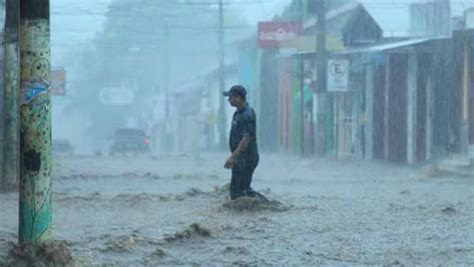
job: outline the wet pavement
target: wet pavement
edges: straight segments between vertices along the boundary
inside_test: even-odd
[[[67,241],[72,251],[76,266],[174,266],[178,265],[205,266],[357,266],[363,265],[392,266],[474,266],[474,179],[444,176],[431,177],[417,167],[360,161],[345,162],[264,155],[254,178],[253,187],[271,199],[281,202],[277,208],[251,203],[229,203],[226,185],[230,179],[230,173],[222,168],[226,155],[207,154],[194,157],[151,158],[132,156],[118,158],[100,157],[73,157],[56,159],[54,167],[53,231],[56,239]],[[17,194],[2,194],[0,198],[0,263],[17,238]]]

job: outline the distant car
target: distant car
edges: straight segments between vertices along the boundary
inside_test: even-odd
[[[65,139],[53,139],[52,144],[52,153],[58,155],[70,155],[74,153],[74,147],[70,144],[69,140]]]
[[[140,129],[136,128],[121,128],[116,130],[113,137],[112,144],[110,149],[110,153],[113,154],[132,152],[148,152],[150,149],[150,137],[146,134],[145,130]]]

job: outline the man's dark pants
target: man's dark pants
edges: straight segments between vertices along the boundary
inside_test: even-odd
[[[259,162],[257,161],[253,163],[241,163],[237,162],[232,169],[232,175],[230,187],[230,195],[232,200],[241,197],[246,196],[251,197],[255,197],[255,192],[251,189],[250,185],[252,181],[253,174]]]

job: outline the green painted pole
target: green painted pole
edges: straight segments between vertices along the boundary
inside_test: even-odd
[[[300,115],[300,156],[303,157],[305,156],[305,122],[304,113],[305,109],[304,104],[305,106],[304,95],[304,81],[305,77],[304,72],[304,55],[302,54],[299,59],[300,61],[300,89],[300,111],[299,109]],[[304,24],[304,13],[305,7],[303,6],[303,2],[301,2],[300,5],[300,19],[302,24]]]
[[[325,142],[326,140],[325,148],[325,152],[326,156],[336,156],[335,142],[334,129],[335,116],[334,111],[334,98],[335,96],[330,94],[326,94],[326,115],[325,136]]]
[[[330,133],[327,128],[329,124],[325,123],[328,119],[328,109],[332,109],[332,105],[328,102],[329,96],[327,92],[327,64],[326,41],[326,23],[325,19],[326,15],[326,0],[311,0],[316,2],[316,14],[317,18],[316,27],[316,40],[317,51],[316,55],[317,77],[317,89],[319,92],[317,113],[319,118],[317,127],[317,132],[318,155],[323,156],[328,156],[328,132]]]
[[[5,52],[4,79],[5,83],[4,100],[4,112],[5,116],[3,158],[4,165],[1,186],[1,191],[12,191],[17,189],[19,178],[19,100],[19,62],[18,39],[19,15],[19,0],[6,0],[6,7],[5,36],[4,54]]]
[[[20,0],[20,86],[21,90],[20,99],[20,115],[21,125],[20,138],[21,142],[20,151],[20,182],[19,243],[42,243],[52,239],[51,170],[52,163],[51,152],[51,102],[49,90],[50,80],[50,43],[49,0]]]

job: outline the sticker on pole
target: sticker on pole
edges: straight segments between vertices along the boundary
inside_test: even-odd
[[[332,59],[328,61],[328,82],[327,86],[328,92],[343,92],[348,91],[348,79],[349,65],[349,61],[344,59]]]
[[[42,79],[31,79],[33,80],[24,83],[22,87],[21,94],[21,104],[29,104],[33,99],[42,94],[46,94],[48,93],[49,85],[47,82]]]

